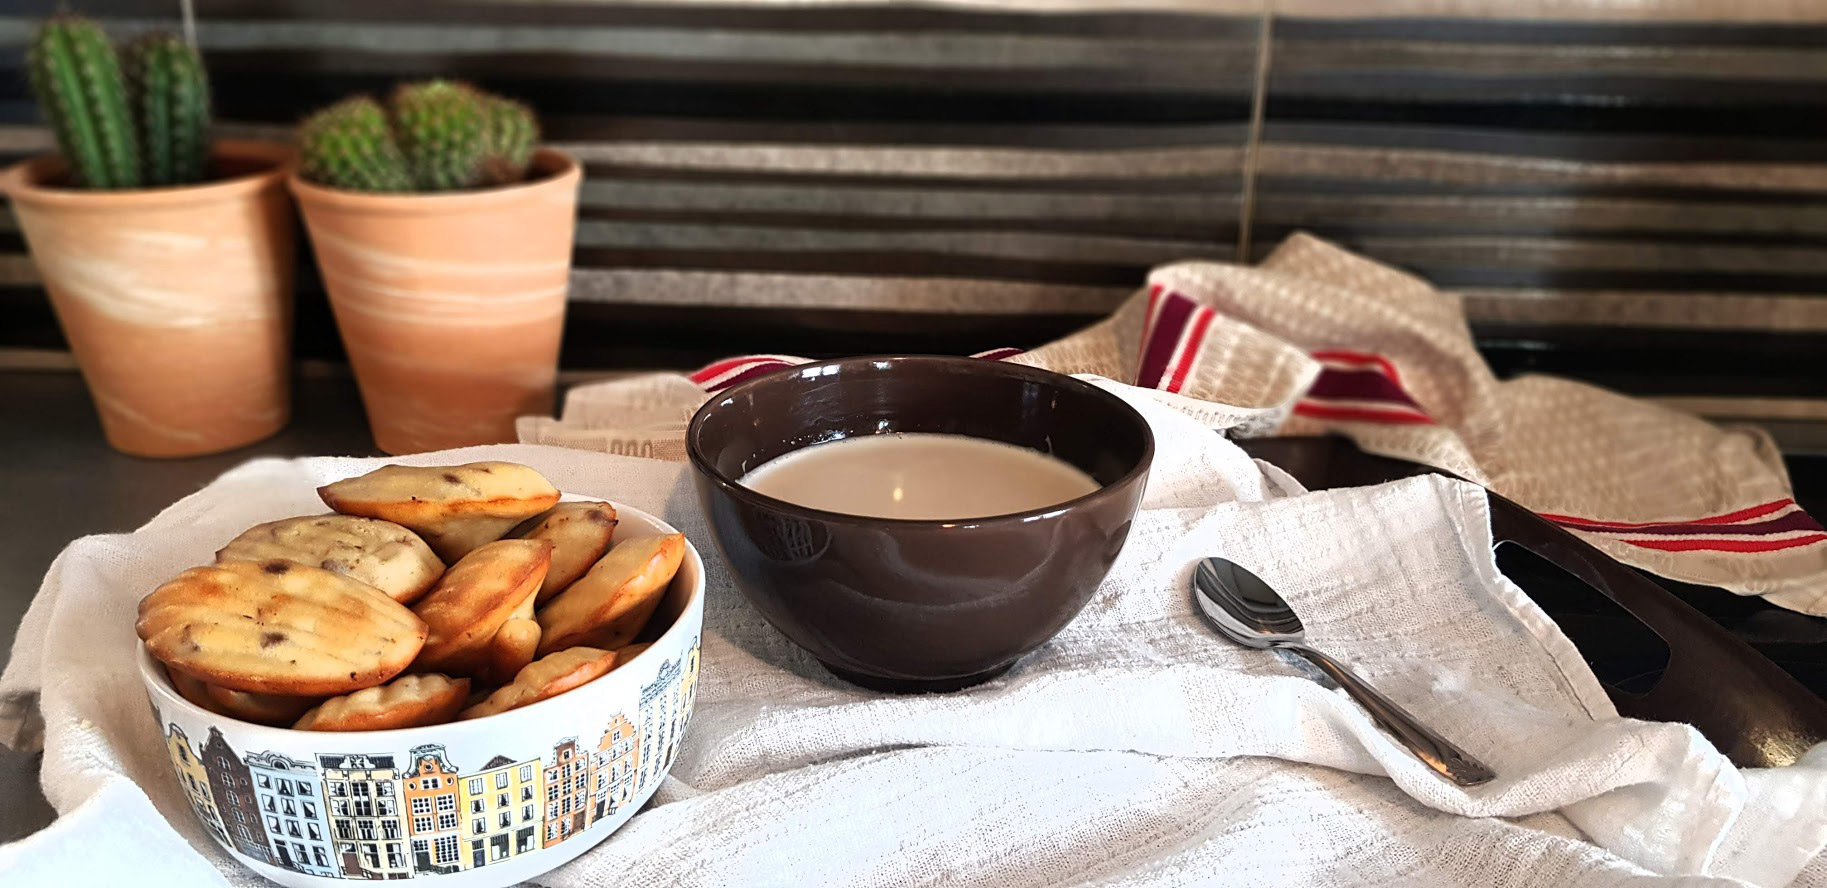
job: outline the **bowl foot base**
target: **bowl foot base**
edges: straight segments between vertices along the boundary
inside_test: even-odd
[[[908,694],[919,693],[940,693],[961,690],[996,678],[1007,672],[1017,661],[1012,661],[985,671],[965,676],[936,679],[897,679],[856,672],[835,666],[820,660],[821,665],[841,680],[871,690]]]

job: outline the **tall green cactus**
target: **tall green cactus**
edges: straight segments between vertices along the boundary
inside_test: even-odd
[[[481,95],[480,99],[485,117],[484,155],[480,167],[480,184],[487,186],[509,184],[523,180],[539,135],[537,123],[530,109],[520,103],[491,95]]]
[[[99,27],[84,19],[60,15],[44,23],[27,52],[30,77],[39,104],[54,130],[59,146],[71,169],[74,184],[95,189],[137,188],[142,182],[137,146],[124,83],[114,50]]]
[[[301,127],[301,175],[309,181],[349,190],[434,192],[503,185],[523,181],[539,132],[531,110],[518,103],[482,92],[467,84],[442,79],[396,87],[385,110],[368,97],[349,99],[313,114]]]
[[[486,143],[486,117],[477,92],[466,85],[444,80],[434,80],[419,84],[404,85],[395,90],[389,103],[396,138],[422,191],[442,191],[473,187],[480,179]]]
[[[300,173],[306,180],[342,189],[375,192],[407,192],[415,190],[415,181],[398,146],[393,138],[385,112],[375,100],[365,95],[344,100],[315,113],[305,120],[300,129]]]
[[[138,125],[144,185],[153,186],[181,185],[202,181],[207,153],[210,112],[208,84],[202,61],[194,49],[173,33],[148,34],[128,46],[124,58],[132,108]]]

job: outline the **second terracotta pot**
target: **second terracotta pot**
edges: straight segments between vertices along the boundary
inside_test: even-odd
[[[572,157],[548,148],[535,153],[527,183],[482,191],[433,194],[371,194],[327,188],[292,177],[290,185],[302,211],[340,333],[355,372],[376,444],[386,453],[399,454],[514,440],[517,416],[551,412],[582,169]]]

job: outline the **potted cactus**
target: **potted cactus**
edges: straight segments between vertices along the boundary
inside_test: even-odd
[[[377,447],[394,454],[513,440],[515,417],[551,410],[582,170],[574,159],[551,148],[535,149],[539,129],[527,108],[461,83],[439,80],[399,86],[383,105],[368,96],[347,99],[309,116],[300,129],[300,163],[290,185],[302,209],[338,326],[355,372]]]
[[[43,23],[27,52],[31,81],[42,113],[54,131],[59,153],[25,161],[0,173],[0,191],[9,197],[44,285],[92,394],[107,438],[119,451],[146,456],[185,456],[226,450],[269,436],[287,422],[293,232],[283,178],[290,152],[281,145],[209,139],[209,99],[204,67],[196,52],[173,34],[148,35],[118,53],[95,23],[63,15]]]

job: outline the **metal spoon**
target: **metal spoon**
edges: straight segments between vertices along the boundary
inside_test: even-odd
[[[1304,626],[1288,604],[1265,582],[1241,566],[1222,558],[1213,557],[1202,560],[1194,572],[1195,602],[1208,623],[1231,641],[1255,649],[1285,649],[1303,657],[1325,672],[1369,712],[1373,719],[1433,770],[1462,786],[1480,785],[1497,776],[1489,768],[1417,720],[1413,715],[1363,681],[1342,663],[1305,644]]]

